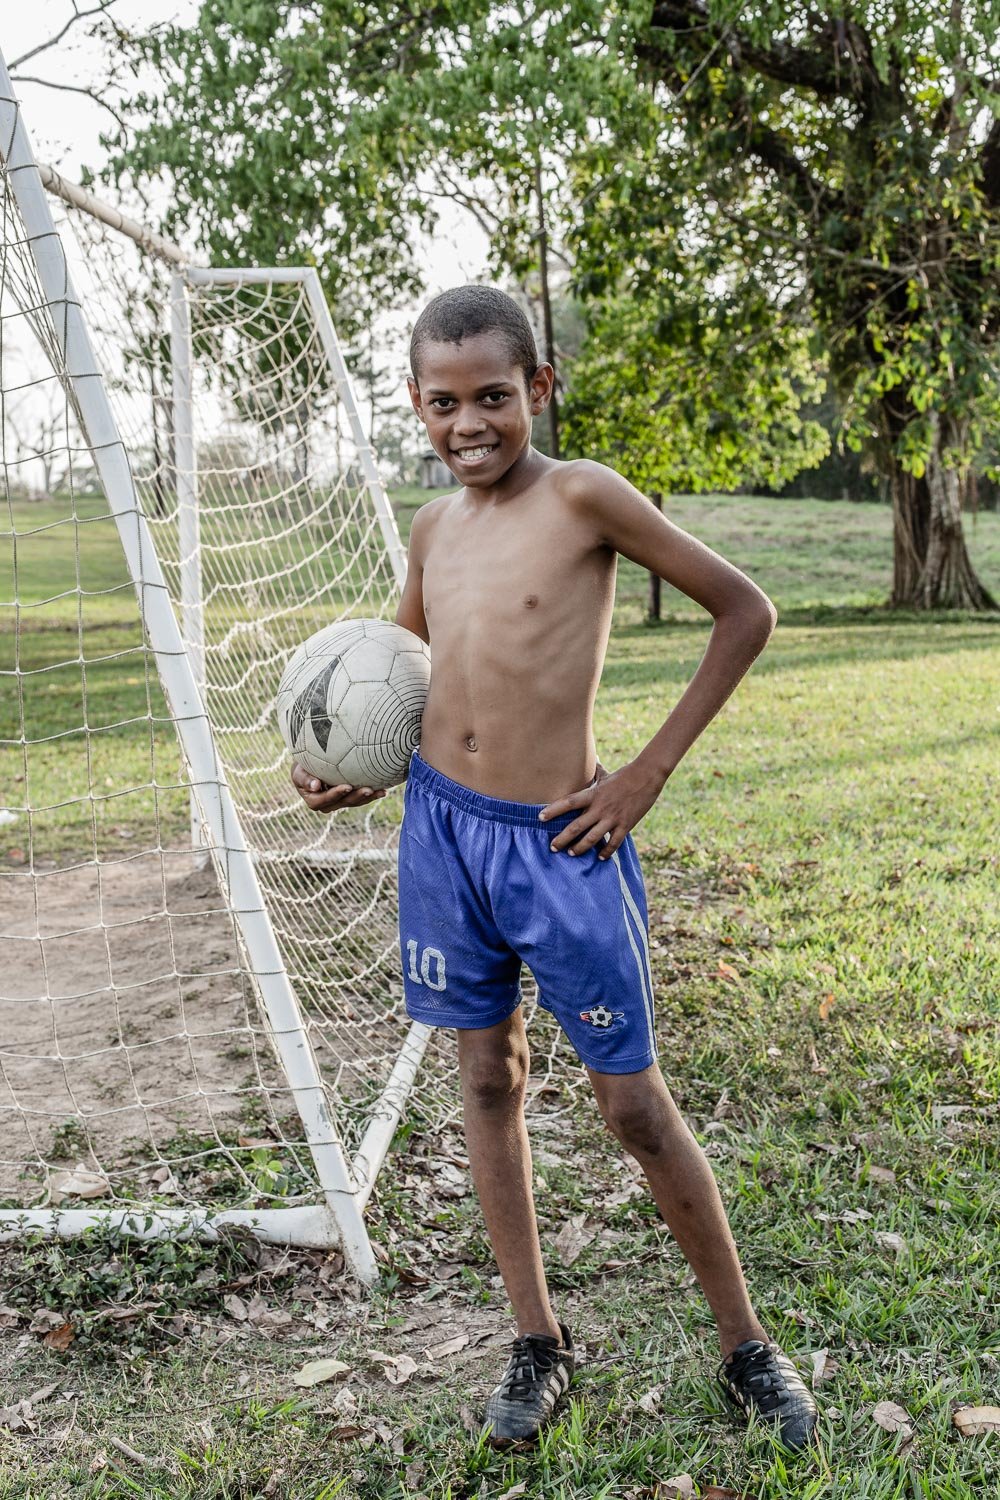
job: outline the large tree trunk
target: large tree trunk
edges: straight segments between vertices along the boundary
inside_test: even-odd
[[[935,443],[923,478],[904,473],[894,461],[889,476],[893,506],[894,556],[892,606],[923,609],[950,608],[984,610],[997,608],[997,604],[978,578],[967,552],[962,523],[962,498],[968,478],[960,470],[945,466],[942,455],[946,444],[938,419],[934,421]]]

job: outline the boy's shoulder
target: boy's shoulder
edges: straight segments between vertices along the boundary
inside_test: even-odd
[[[552,476],[552,481],[567,502],[593,512],[600,512],[614,507],[624,498],[637,493],[629,482],[615,470],[597,461],[582,458],[558,462]]]

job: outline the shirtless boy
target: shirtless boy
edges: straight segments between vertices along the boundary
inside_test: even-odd
[[[817,1423],[815,1403],[786,1355],[770,1340],[752,1306],[711,1166],[678,1112],[656,1060],[643,881],[630,832],[659,797],[670,774],[764,648],[776,619],[770,600],[743,573],[666,519],[620,475],[592,461],[554,462],[531,447],[531,421],[552,397],[553,369],[538,359],[529,325],[515,302],[494,288],[468,285],[436,296],[422,312],[412,334],[410,396],[431,443],[463,488],[423,505],[413,519],[406,581],[396,619],[432,645],[432,683],[406,787],[399,857],[400,925],[407,1010],[420,1022],[456,1028],[468,1154],[488,1233],[518,1325],[512,1356],[485,1409],[491,1440],[498,1445],[535,1438],[573,1377],[574,1343],[549,1301],[534,1210],[530,1151],[523,1110],[529,1058],[518,985],[522,960],[537,978],[540,1003],[555,1014],[585,1066],[606,1124],[643,1170],[654,1199],[699,1282],[718,1324],[721,1386],[738,1413],[767,1422],[789,1449],[805,1448]],[[591,717],[610,630],[618,553],[653,571],[711,612],[714,624],[703,661],[665,722],[635,759],[608,775],[598,763]],[[382,794],[365,787],[325,786],[296,766],[292,779],[309,807],[321,813],[364,805]]]

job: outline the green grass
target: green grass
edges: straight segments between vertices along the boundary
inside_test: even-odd
[[[1000,1405],[1000,962],[995,797],[999,647],[996,618],[896,616],[879,607],[888,575],[888,514],[875,506],[736,498],[674,501],[667,512],[753,574],[779,604],[779,625],[768,651],[677,772],[637,833],[650,899],[661,1062],[673,1093],[712,1157],[761,1319],[808,1373],[811,1354],[825,1347],[840,1368],[822,1388],[824,1456],[791,1461],[733,1427],[709,1378],[717,1356],[710,1315],[673,1242],[644,1198],[622,1195],[631,1178],[571,1063],[558,1066],[546,1108],[565,1107],[565,1120],[536,1134],[539,1209],[555,1299],[588,1349],[573,1403],[534,1454],[493,1455],[468,1428],[504,1357],[502,1341],[469,1348],[396,1389],[366,1351],[413,1352],[462,1330],[509,1328],[473,1199],[435,1196],[434,1159],[461,1146],[428,1136],[414,1116],[376,1194],[371,1223],[387,1258],[380,1292],[358,1303],[315,1255],[241,1272],[209,1248],[192,1249],[169,1271],[155,1252],[123,1263],[103,1241],[4,1255],[0,1305],[70,1312],[81,1336],[63,1355],[45,1347],[23,1319],[4,1337],[0,1406],[56,1381],[59,1390],[36,1407],[33,1432],[0,1431],[0,1493],[17,1497],[278,1496],[292,1500],[471,1500],[516,1488],[547,1500],[653,1500],[656,1484],[680,1472],[766,1500],[978,1500],[1000,1489],[1000,1433],[963,1440],[950,1420],[953,1401]],[[665,602],[666,624],[643,625],[644,578],[623,565],[619,607],[599,701],[598,740],[606,766],[633,755],[659,724],[701,658],[708,627],[684,601]],[[290,1376],[302,1361],[331,1353],[351,1364],[355,1414],[334,1407],[338,1386],[299,1390]],[[293,1314],[287,1329],[258,1330],[227,1317],[223,1298],[235,1289]],[[985,581],[1000,590],[1000,517],[985,514],[971,536]],[[551,1244],[568,1215],[586,1213],[602,1231],[569,1267]],[[880,1400],[898,1401],[911,1413],[917,1437],[908,1451],[870,1417]],[[124,718],[146,693],[109,664],[101,699]],[[35,661],[58,647],[42,632],[23,638]],[[142,1467],[108,1444],[112,1434],[153,1460]],[[111,735],[107,774],[128,774],[124,755]],[[142,1311],[112,1319],[107,1307],[132,1303]],[[663,1387],[658,1407],[638,1405],[653,1387]],[[308,1323],[319,1297],[328,1326]]]

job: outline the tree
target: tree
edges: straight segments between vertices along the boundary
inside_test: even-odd
[[[316,260],[341,320],[362,328],[371,305],[386,306],[418,285],[410,248],[415,227],[433,228],[435,193],[472,199],[469,183],[491,181],[493,195],[482,215],[503,265],[546,271],[553,240],[569,248],[574,292],[589,303],[591,336],[574,370],[567,413],[571,440],[599,442],[636,476],[657,457],[657,482],[778,482],[825,451],[821,433],[797,414],[828,367],[844,410],[846,442],[863,451],[894,499],[894,602],[922,607],[993,604],[970,565],[962,530],[962,501],[977,469],[997,473],[1000,210],[1000,108],[989,0],[928,0],[908,8],[848,3],[831,12],[764,1],[736,8],[727,0],[514,0],[394,0],[390,3],[205,0],[194,28],[167,27],[142,44],[163,85],[137,102],[148,126],[118,157],[119,171],[173,177],[172,224],[198,225],[205,246],[230,257]]]
[[[635,11],[634,43],[638,65],[660,109],[644,130],[626,120],[594,150],[580,180],[591,210],[577,243],[586,284],[593,295],[631,294],[682,310],[698,287],[709,303],[720,285],[734,306],[751,312],[750,326],[786,328],[807,311],[819,330],[843,407],[848,445],[867,452],[894,501],[894,604],[983,608],[994,604],[969,562],[962,529],[962,503],[977,467],[996,475],[1000,392],[996,357],[1000,330],[1000,92],[996,64],[994,4],[844,5],[831,9],[763,2],[734,9],[728,0],[658,0],[651,14]]]

